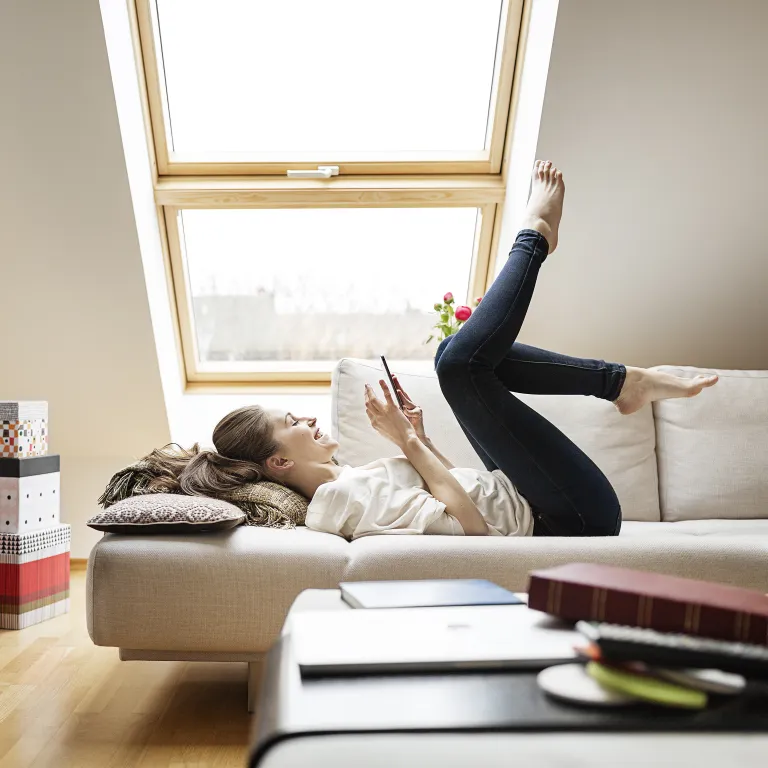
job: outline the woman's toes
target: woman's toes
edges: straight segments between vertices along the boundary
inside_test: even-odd
[[[693,387],[695,390],[694,394],[697,394],[704,388],[710,387],[717,383],[719,377],[716,375],[698,375],[693,380],[694,384]]]
[[[703,389],[712,386],[717,382],[718,378],[717,376],[707,375],[697,375],[691,379],[686,379],[681,382],[684,395],[688,397],[692,397],[700,394]]]

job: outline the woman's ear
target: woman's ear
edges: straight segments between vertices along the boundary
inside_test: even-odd
[[[274,455],[267,458],[265,465],[268,472],[277,476],[283,475],[295,465],[293,460]]]

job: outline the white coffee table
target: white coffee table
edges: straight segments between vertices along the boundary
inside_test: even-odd
[[[461,766],[508,767],[513,764],[541,768],[632,768],[636,766],[716,768],[766,768],[768,764],[768,733],[661,732],[539,731],[479,731],[407,732],[394,730],[387,732],[305,733],[293,738],[288,727],[280,738],[257,756],[254,750],[250,765],[262,768],[298,768],[303,765],[318,768],[390,768],[394,766],[438,766],[448,768]],[[267,668],[260,704],[260,719],[254,732],[256,738],[273,724],[280,733],[279,722],[288,722],[285,716],[290,704],[287,697],[278,695],[280,689],[301,684],[298,668],[283,659],[278,668]],[[296,599],[285,622],[281,643],[290,643],[291,618],[298,612],[350,610],[337,590],[307,590]],[[368,705],[364,695],[360,700],[360,707]],[[332,706],[333,695],[326,700]]]

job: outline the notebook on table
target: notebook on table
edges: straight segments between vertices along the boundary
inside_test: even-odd
[[[523,601],[511,592],[490,581],[477,579],[455,580],[375,581],[361,582],[343,582],[339,584],[342,599],[353,608],[379,609],[384,608],[416,608],[456,606],[509,605],[523,605]]]

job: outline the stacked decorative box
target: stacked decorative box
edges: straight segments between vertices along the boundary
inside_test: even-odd
[[[15,402],[0,401],[0,429],[2,436],[0,455],[0,629],[20,629],[69,611],[69,565],[71,534],[69,525],[60,524],[60,456],[48,455],[47,402]]]

